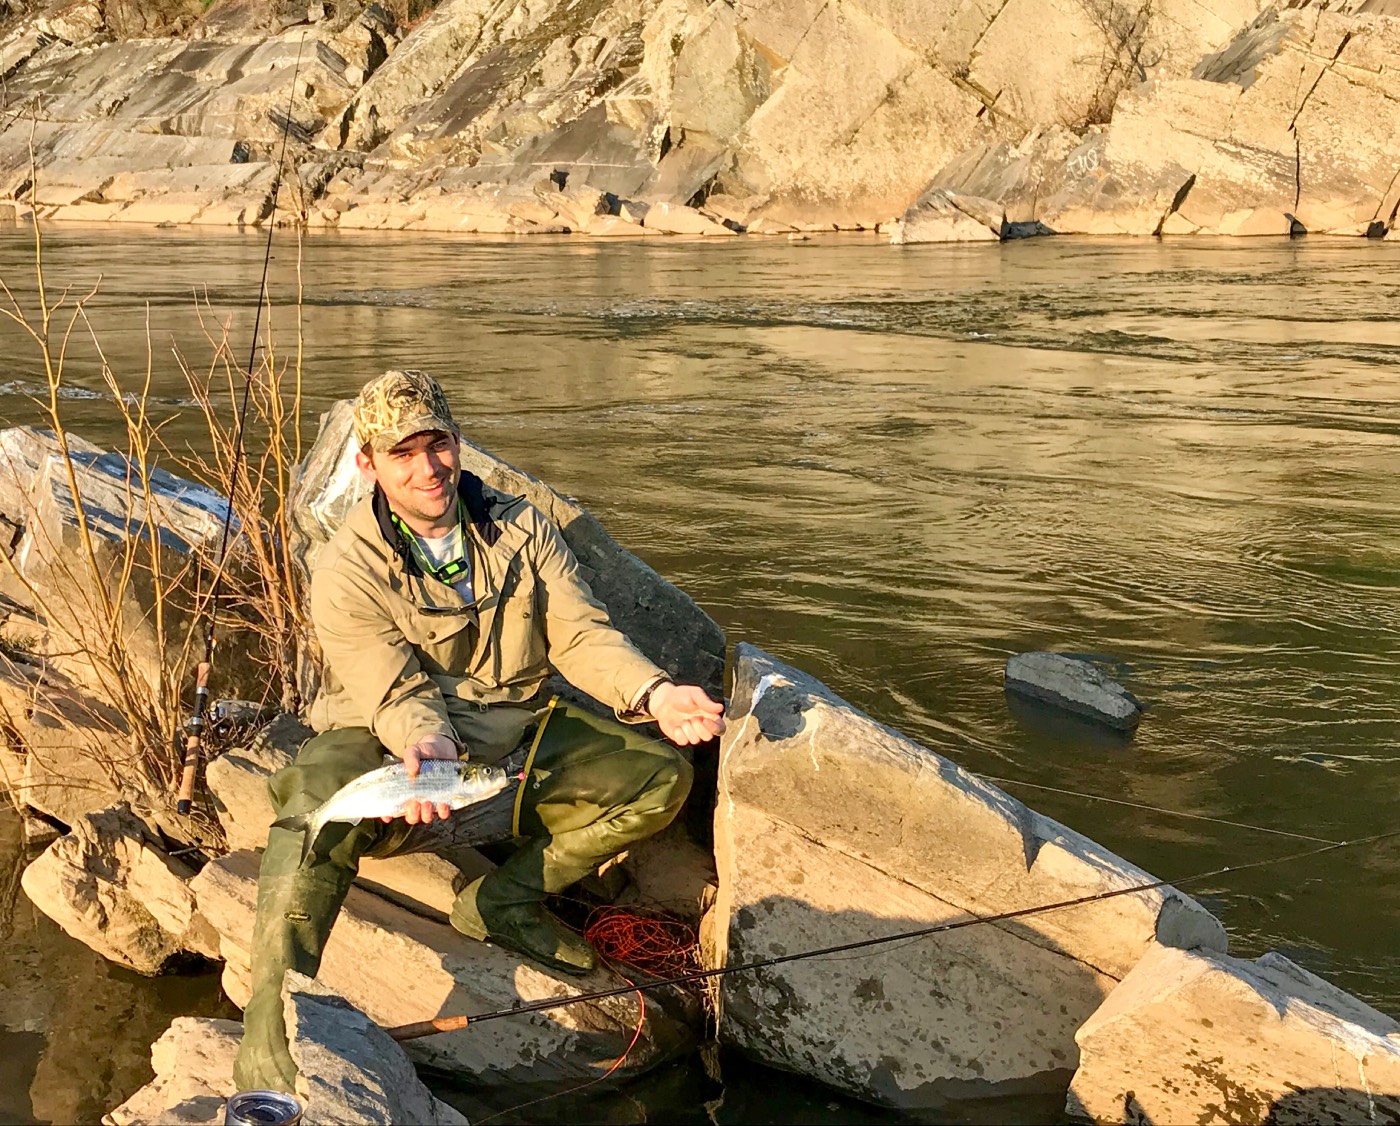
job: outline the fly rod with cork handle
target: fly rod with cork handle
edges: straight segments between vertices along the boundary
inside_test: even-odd
[[[562,998],[554,998],[478,1014],[441,1017],[389,1028],[387,1034],[398,1042],[465,1029],[472,1025],[505,1017],[549,1011],[573,1005],[617,997],[649,989],[691,984],[794,962],[906,942],[979,925],[996,924],[1087,905],[1124,896],[1200,882],[1220,876],[1300,860],[1331,852],[1400,837],[1400,830],[1393,830],[1365,837],[1324,843],[1321,847],[1286,854],[1244,864],[1221,867],[1182,878],[1153,880],[1094,894],[988,915],[975,915],[908,931],[711,969],[701,969],[668,977]]]

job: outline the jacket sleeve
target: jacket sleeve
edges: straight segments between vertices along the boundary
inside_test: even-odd
[[[621,720],[632,721],[649,718],[628,713],[644,686],[667,673],[639,652],[625,636],[612,625],[605,607],[599,602],[579,572],[578,562],[555,525],[541,515],[534,541],[536,574],[542,585],[542,607],[545,617],[548,660],[566,680],[615,710]]]
[[[459,743],[439,688],[422,669],[413,648],[370,586],[345,569],[331,567],[314,571],[310,585],[312,621],[328,667],[361,708],[367,727],[391,753],[399,757],[410,744],[431,734],[441,734]]]

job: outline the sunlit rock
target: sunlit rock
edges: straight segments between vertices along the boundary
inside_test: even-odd
[[[1171,888],[1126,892],[1153,877],[859,712],[814,679],[745,644],[736,648],[734,687],[722,749],[715,835],[720,889],[706,926],[711,964],[730,965],[1110,893],[1098,901],[830,958],[804,960],[724,978],[720,991],[720,1038],[763,1060],[891,1107],[928,1107],[955,1098],[1064,1089],[1078,1061],[1074,1033],[1153,944],[1225,950],[1223,927],[1195,902]]]
[[[187,879],[194,873],[181,861],[162,852],[153,833],[124,805],[82,818],[24,870],[21,883],[30,900],[69,934],[113,961],[145,975],[160,973],[173,959],[187,953],[217,958],[217,937],[196,911]]]
[[[420,1080],[404,1050],[382,1028],[342,998],[301,974],[289,973],[284,994],[290,1053],[298,1069],[297,1092],[309,1122],[343,1123],[422,1124],[426,1126],[467,1126],[465,1117],[433,1096]]]
[[[286,995],[290,1051],[299,1071],[297,1094],[305,1123],[458,1126],[467,1119],[432,1095],[414,1071],[400,1046],[347,1002],[302,975],[289,974]],[[243,1027],[238,1022],[178,1016],[150,1049],[154,1079],[104,1118],[112,1126],[215,1126],[224,1122],[226,1100],[237,1091],[231,1074]]]
[[[649,207],[644,222],[646,228],[668,234],[681,234],[711,236],[733,236],[736,232],[706,216],[696,209],[659,202]]]
[[[1006,210],[997,202],[937,188],[925,193],[890,229],[890,242],[894,244],[984,241],[999,241],[1007,235]]]
[[[318,979],[385,1028],[442,1016],[478,1013],[618,986],[621,980],[603,969],[585,978],[567,978],[550,973],[495,946],[465,938],[446,924],[432,921],[369,892],[352,888],[327,944]],[[475,1027],[407,1042],[407,1053],[418,1063],[465,1074],[482,1083],[569,1083],[597,1077],[626,1053],[617,1073],[625,1077],[646,1071],[693,1046],[693,1032],[666,999],[649,996],[636,1045],[626,1051],[639,1027],[638,997],[626,994],[529,1016],[494,1021],[488,1036]],[[257,856],[235,852],[205,866],[193,883],[200,911],[221,934],[225,990],[236,1003],[245,1004],[249,995],[249,947],[255,911]]]
[[[315,733],[295,716],[284,714],[276,717],[243,746],[233,747],[210,762],[205,771],[206,783],[231,850],[260,849],[265,845],[273,816],[273,809],[267,786],[269,775],[291,763],[301,745]]]
[[[1328,1122],[1375,1122],[1400,1120],[1400,1024],[1273,952],[1252,962],[1200,950],[1183,950],[1154,945],[1076,1035],[1081,1061],[1070,1089],[1067,1110],[1072,1117],[1103,1123],[1223,1122],[1291,1126]]]

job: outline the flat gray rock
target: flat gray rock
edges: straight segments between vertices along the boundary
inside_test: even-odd
[[[1006,688],[1123,730],[1132,730],[1141,718],[1142,707],[1133,695],[1086,660],[1049,652],[1033,652],[1015,655],[1007,661],[1005,672]]]

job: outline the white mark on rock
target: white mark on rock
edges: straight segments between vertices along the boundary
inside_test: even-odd
[[[753,716],[761,699],[768,689],[776,685],[790,685],[789,681],[779,673],[769,673],[761,677],[755,689],[748,714]]]
[[[820,766],[816,756],[815,737],[819,723],[819,715],[813,713],[813,719],[811,733],[809,741],[809,756],[815,771],[819,772]]]
[[[1366,1094],[1368,1106],[1369,1118],[1372,1123],[1377,1122],[1376,1108],[1372,1092],[1366,1075],[1364,1058],[1358,1058],[1358,1070],[1362,1088]]]

